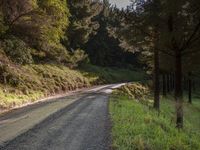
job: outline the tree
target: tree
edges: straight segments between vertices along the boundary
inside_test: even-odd
[[[121,19],[123,23],[122,22],[121,31],[118,27],[118,33],[121,37],[122,40],[125,40],[128,45],[134,45],[131,50],[132,51],[142,50],[143,52],[142,51],[143,58],[145,58],[147,63],[152,70],[149,72],[153,72],[154,88],[154,108],[158,110],[159,110],[160,106],[160,84],[159,79],[160,69],[159,52],[161,48],[160,41],[159,36],[160,38],[160,32],[161,32],[160,28],[162,25],[160,14],[161,12],[160,5],[161,5],[159,0],[147,1],[143,1],[139,0],[133,2],[131,7],[128,7],[127,10],[121,12],[122,15],[121,15],[123,19]]]
[[[175,97],[176,103],[177,123],[177,127],[182,129],[183,125],[183,91],[182,87],[183,71],[183,67],[182,63],[183,59],[183,55],[187,55],[193,52],[191,48],[199,41],[200,21],[198,14],[198,8],[194,5],[196,5],[193,0],[189,1],[184,0],[180,1],[175,1],[175,2],[170,0],[165,3],[166,14],[164,18],[167,23],[168,21],[168,26],[166,26],[166,32],[162,32],[163,34],[164,44],[165,42],[166,47],[170,52],[174,54],[175,60],[174,65],[175,63]]]
[[[119,31],[119,33],[126,42],[131,45],[134,45],[135,49],[146,50],[141,53],[146,55],[145,58],[152,58],[147,63],[153,66],[154,71],[154,107],[158,108],[159,97],[158,99],[159,92],[159,69],[166,70],[169,72],[169,68],[164,65],[166,61],[159,63],[159,58],[164,58],[171,57],[174,62],[169,64],[172,72],[174,69],[175,79],[175,89],[176,111],[177,120],[176,123],[178,128],[183,128],[183,92],[182,88],[183,70],[184,70],[182,62],[184,57],[188,57],[190,55],[199,51],[199,49],[194,49],[200,41],[199,35],[200,29],[199,4],[196,0],[183,0],[179,1],[169,0],[164,1],[154,0],[153,1],[149,0],[146,1],[140,0],[137,1],[134,1],[131,7],[128,7],[124,14],[122,10],[122,16],[125,16],[123,20],[123,29]],[[171,72],[169,78],[169,88],[172,88],[173,82]],[[154,65],[150,63],[154,61]]]
[[[8,39],[8,36],[13,35],[21,39],[33,48],[39,51],[33,54],[38,58],[38,54],[42,52],[45,59],[60,61],[62,61],[67,54],[67,52],[63,46],[61,45],[60,41],[64,36],[64,32],[67,27],[69,23],[68,19],[69,13],[66,0],[63,1],[59,0],[48,0],[44,1],[40,0],[12,0],[8,1],[4,0],[1,0],[4,17],[5,22],[8,27],[6,34]]]
[[[3,34],[4,36],[5,31],[6,33],[7,27],[5,25],[3,14],[1,10],[0,11],[0,39]],[[0,7],[0,9],[1,9],[1,8]]]
[[[83,48],[83,45],[89,40],[90,36],[94,35],[99,26],[98,22],[94,21],[93,18],[97,15],[98,15],[102,8],[102,6],[100,2],[91,0],[68,0],[68,3],[70,11],[71,16],[70,17],[70,22],[69,27],[66,31],[65,39],[63,40],[63,44],[69,49],[75,50],[79,48]]]

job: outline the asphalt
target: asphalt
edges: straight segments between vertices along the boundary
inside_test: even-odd
[[[59,109],[29,129],[22,132],[17,136],[9,139],[2,144],[1,145],[0,150],[109,150],[111,143],[111,139],[110,135],[111,125],[109,116],[108,105],[109,94],[116,85],[111,85],[96,90],[92,90],[85,92],[81,93],[76,99],[69,104],[65,106],[61,107],[62,103],[68,100],[69,98],[65,98],[57,101],[62,101],[58,105],[60,109]],[[19,110],[17,112],[13,112],[4,116],[0,116],[0,121],[4,120],[8,120],[13,117],[18,117],[24,113],[28,113],[29,109],[25,109],[24,112]],[[38,107],[41,109],[49,103],[45,104],[40,104],[30,109],[32,111]],[[54,101],[50,103],[53,105],[56,101]],[[0,128],[1,131],[1,125]]]

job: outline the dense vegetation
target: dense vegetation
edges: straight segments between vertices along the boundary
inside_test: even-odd
[[[146,143],[150,138],[147,134],[146,140],[140,137],[134,142],[144,142],[142,146],[152,149],[159,149],[160,144],[164,144],[166,149],[176,149],[175,145],[180,149],[187,149],[188,145],[188,136],[192,136],[190,140],[195,149],[200,147],[194,139],[199,139],[199,135],[189,133],[198,123],[187,116],[189,112],[196,117],[199,112],[199,103],[197,98],[196,100],[193,93],[198,92],[200,83],[200,48],[200,0],[132,0],[131,5],[123,9],[111,6],[108,0],[15,0],[0,0],[0,108],[6,108],[11,107],[35,100],[53,94],[97,84],[131,81],[143,80],[144,87],[137,83],[131,91],[128,87],[123,87],[123,94],[118,93],[121,97],[117,97],[117,102],[111,102],[111,108],[116,126],[122,122],[117,122],[118,113],[123,109],[127,109],[127,114],[124,115],[131,118],[130,113],[134,113],[135,108],[136,122],[143,124],[144,126],[143,132],[147,133],[149,129],[142,119],[148,117],[147,121],[153,128],[152,132],[158,132],[159,135],[154,142],[165,133],[167,134],[166,140],[170,143],[158,143],[153,145]],[[133,101],[128,101],[124,94],[127,96],[127,92],[129,97],[137,100],[142,98],[146,105],[140,104]],[[170,125],[169,120],[174,114],[175,118]],[[174,127],[175,125],[179,129],[185,129],[180,133]],[[147,99],[153,99],[152,106]],[[153,107],[155,110],[148,110],[147,107]],[[180,137],[175,141],[170,141],[176,137]],[[162,93],[162,99],[171,99],[165,101],[160,99]],[[160,112],[160,118],[155,115]],[[116,139],[121,135],[116,133]],[[155,129],[159,126],[162,127],[157,130]],[[188,110],[185,114],[185,120],[183,113]],[[142,69],[146,74],[141,73]],[[173,104],[176,111],[173,111]],[[120,102],[120,98],[125,100]],[[141,116],[136,115],[141,112]],[[135,130],[136,126],[131,129]]]
[[[136,56],[132,53],[126,52],[119,46],[119,42],[109,31],[107,21],[111,19],[109,14],[111,8],[108,1],[78,0],[8,0],[0,0],[0,108],[10,108],[48,96],[79,88],[87,87],[93,85],[129,81],[134,81],[133,75],[136,71],[128,71],[133,68],[132,62],[136,62]],[[100,33],[102,29],[105,33],[106,38],[104,44],[99,42],[102,36]],[[90,45],[94,41],[100,45]],[[115,59],[122,60],[115,64]],[[100,67],[94,65],[104,66],[104,68]],[[119,69],[125,66],[126,69]],[[115,55],[115,50],[118,51]]]
[[[118,9],[114,8],[112,12],[113,19],[116,25],[113,32],[119,39],[125,43],[127,48],[131,51],[139,51],[141,60],[146,64],[147,71],[152,77],[153,84],[151,86],[154,93],[154,108],[160,111],[160,100],[161,86],[163,89],[163,95],[173,92],[176,103],[176,124],[178,128],[184,128],[183,97],[184,90],[188,90],[188,102],[192,104],[192,87],[199,86],[199,67],[200,63],[198,58],[200,55],[199,42],[200,44],[200,3],[196,0],[161,0],[149,0],[145,1],[141,0],[135,0],[127,9],[120,11]]]

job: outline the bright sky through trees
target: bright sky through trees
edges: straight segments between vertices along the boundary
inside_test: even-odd
[[[114,5],[116,4],[117,6],[121,8],[124,7],[125,8],[128,4],[129,6],[130,0],[110,0],[110,3]]]

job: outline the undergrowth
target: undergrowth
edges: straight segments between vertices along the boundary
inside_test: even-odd
[[[69,91],[92,86],[93,85],[121,82],[134,80],[137,76],[138,73],[134,71],[98,67],[90,65],[86,67],[74,69],[71,69],[63,65],[59,64],[60,65],[52,64],[37,64],[21,65],[17,65],[9,61],[9,60],[2,52],[0,55],[0,109],[6,109],[15,107],[29,102],[33,102],[38,100],[38,99]]]

